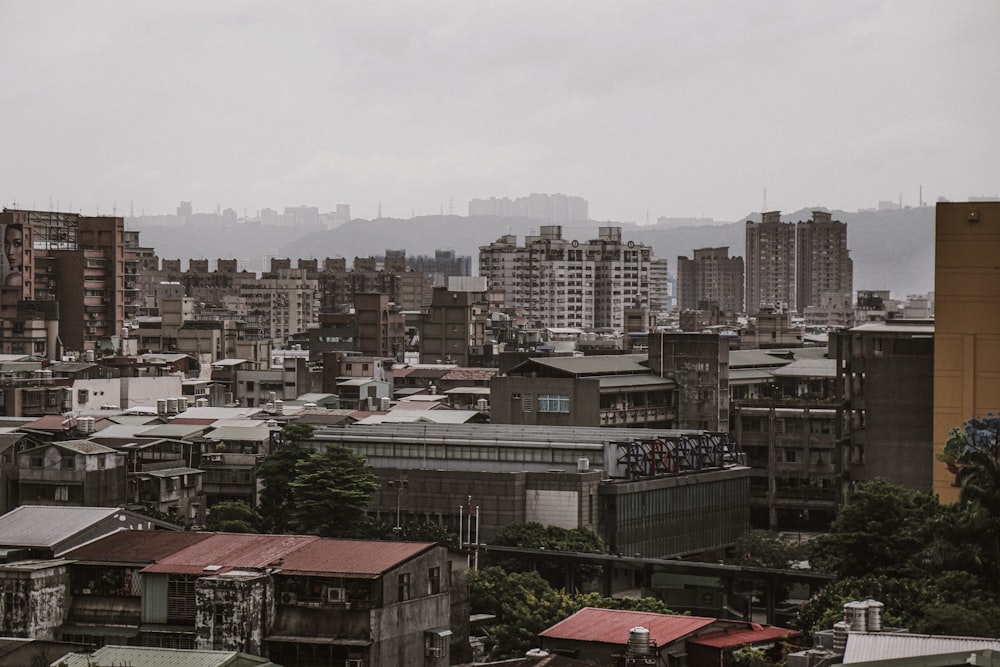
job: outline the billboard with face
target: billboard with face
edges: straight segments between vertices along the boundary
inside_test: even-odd
[[[21,286],[23,278],[23,269],[25,261],[25,230],[23,225],[19,223],[10,223],[0,226],[0,239],[2,239],[2,247],[3,253],[0,259],[0,286]]]

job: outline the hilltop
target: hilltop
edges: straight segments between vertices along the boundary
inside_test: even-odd
[[[436,215],[406,219],[353,220],[333,229],[322,230],[294,227],[265,227],[258,224],[238,224],[207,228],[190,225],[160,226],[126,224],[128,229],[140,229],[142,244],[154,247],[161,258],[181,258],[185,263],[189,258],[243,258],[249,270],[262,271],[265,256],[304,258],[346,257],[349,263],[356,256],[382,255],[386,249],[405,249],[409,256],[432,255],[435,250],[454,250],[456,254],[472,256],[475,267],[479,248],[506,234],[515,234],[521,244],[525,235],[536,234],[543,222],[519,218],[471,217]],[[934,256],[934,207],[920,207],[892,211],[848,212],[831,209],[834,219],[848,224],[848,244],[855,267],[854,289],[890,289],[899,297],[933,290]],[[751,214],[736,222],[680,226],[675,223],[644,225],[606,221],[592,221],[563,224],[563,238],[595,238],[599,226],[622,226],[623,237],[652,246],[656,257],[665,257],[674,273],[678,254],[690,256],[694,248],[728,246],[732,255],[744,255],[746,220],[760,221],[760,214]],[[809,220],[813,209],[804,209],[781,216],[787,221]]]

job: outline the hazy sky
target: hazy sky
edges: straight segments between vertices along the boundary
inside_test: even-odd
[[[229,207],[245,211],[308,204],[329,212],[339,203],[350,203],[354,217],[401,216],[467,212],[468,199],[560,192],[587,198],[592,219],[642,222],[647,218],[701,216],[733,221],[762,207],[765,187],[770,210],[820,206],[853,210],[888,199],[916,206],[922,185],[924,200],[1000,194],[1000,3],[995,0],[795,1],[594,2],[589,0],[333,2],[0,0],[0,205],[99,212],[172,213],[180,200],[192,201],[197,212]]]

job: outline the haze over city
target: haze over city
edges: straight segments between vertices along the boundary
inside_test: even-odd
[[[326,211],[347,202],[354,217],[466,214],[468,200],[558,191],[588,199],[591,219],[643,222],[665,216],[734,221],[765,206],[786,211],[818,205],[854,211],[887,199],[907,205],[1000,193],[1000,134],[991,113],[1000,105],[1000,90],[994,85],[1000,54],[995,34],[1000,5],[991,2],[693,3],[345,3],[181,2],[165,4],[56,1],[0,4],[4,160],[0,166],[0,205],[136,215],[172,212],[180,200],[196,201],[201,211],[227,206],[252,216],[260,209],[310,204]]]

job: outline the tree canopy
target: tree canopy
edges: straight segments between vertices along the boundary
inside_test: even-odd
[[[322,453],[313,453],[296,463],[294,480],[289,483],[291,494],[290,518],[289,525],[296,532],[327,537],[354,538],[365,538],[371,534],[371,523],[366,512],[378,487],[377,477],[364,458],[344,446],[332,446]]]
[[[257,517],[252,508],[242,501],[225,501],[214,504],[209,510],[206,520],[205,529],[211,531],[242,533],[255,533],[259,532],[256,527]]]
[[[508,524],[498,531],[491,541],[492,545],[511,546],[552,551],[592,553],[602,553],[604,549],[603,541],[594,531],[582,528],[567,529],[554,526],[545,526],[537,522]],[[567,576],[571,573],[564,564],[556,562],[535,562],[520,558],[496,554],[490,554],[488,563],[500,566],[509,572],[527,571],[535,568],[551,585],[558,587],[567,585]],[[577,584],[588,581],[601,575],[601,567],[596,565],[576,565],[575,570],[575,580]]]
[[[263,488],[259,494],[257,511],[262,532],[273,534],[282,534],[290,531],[290,518],[293,500],[291,486],[297,475],[297,465],[313,453],[312,449],[299,445],[291,444],[284,446],[267,456],[259,466],[257,476],[263,483]]]

